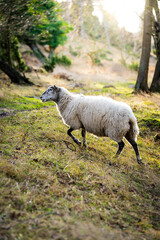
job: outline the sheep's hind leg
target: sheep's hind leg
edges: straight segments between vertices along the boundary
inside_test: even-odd
[[[130,137],[129,132],[128,135],[127,133],[125,137],[132,146],[135,152],[137,158],[137,162],[140,164],[143,164],[142,160],[140,156],[137,143],[134,141],[136,140],[134,140]]]
[[[121,142],[118,142],[118,150],[116,154],[116,156],[119,156],[123,149],[125,144],[124,143],[121,139]]]
[[[83,145],[86,149],[87,147],[86,140],[85,136],[86,138],[86,131],[83,127],[82,130],[81,134],[82,132],[83,141]]]
[[[75,129],[71,128],[67,131],[67,133],[72,139],[76,144],[81,145],[81,142],[72,135],[71,132]]]

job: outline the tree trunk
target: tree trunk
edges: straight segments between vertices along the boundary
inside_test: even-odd
[[[8,27],[6,27],[7,29],[4,34],[5,36],[4,35],[5,44],[4,42],[6,53],[6,60],[9,65],[12,66],[11,55],[11,42],[10,29],[9,31]]]
[[[10,79],[12,83],[19,84],[24,84],[33,85],[33,83],[29,81],[26,77],[23,76],[17,71],[9,65],[6,63],[1,59],[0,60],[0,68]]]
[[[49,59],[51,60],[54,56],[54,51],[56,50],[52,47],[50,47],[50,52],[48,58]]]
[[[67,20],[70,25],[70,13],[69,4],[69,0],[66,1],[67,9],[66,7],[67,11]]]
[[[148,86],[148,72],[149,62],[151,47],[151,39],[152,21],[152,8],[150,5],[150,0],[146,0],[144,16],[144,26],[143,33],[142,50],[140,62],[140,65],[138,73],[137,81],[135,86],[135,90],[138,91],[142,91],[140,90],[147,92],[149,91]]]
[[[108,30],[107,24],[104,18],[103,19],[103,23],[105,31],[106,40],[107,40],[108,49],[112,48],[111,47],[109,35]]]
[[[150,91],[153,92],[160,92],[160,55],[157,61],[155,70],[153,79],[151,84]]]
[[[80,12],[80,17],[81,31],[81,38],[84,39],[84,32],[85,34],[84,28],[83,15],[83,9],[82,4],[82,0],[79,0]]]
[[[154,74],[150,89],[151,92],[160,92],[160,14],[158,6],[158,4],[157,0],[153,0],[153,2],[152,2],[156,15],[157,22],[155,19],[154,26],[154,32],[155,30],[154,38],[154,42],[156,50],[157,60],[157,61]]]
[[[99,8],[102,14],[103,24],[105,32],[105,36],[107,41],[107,45],[109,49],[111,48],[110,37],[109,36],[107,22],[106,22],[103,8],[103,4],[102,1],[99,1]]]
[[[157,21],[160,25],[160,15],[159,11],[158,2],[157,0],[151,0],[152,7],[154,8],[157,20]]]
[[[31,49],[36,57],[44,64],[46,62],[46,58],[42,52],[40,50],[37,45],[34,41],[25,40],[25,42]]]

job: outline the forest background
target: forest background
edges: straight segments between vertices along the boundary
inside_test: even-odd
[[[5,239],[153,239],[160,239],[160,182],[159,178],[160,160],[160,14],[159,0],[144,0],[144,11],[139,17],[141,23],[139,31],[135,33],[130,32],[120,25],[116,17],[104,8],[104,1],[90,0],[68,0],[64,1],[44,0],[0,0],[0,166],[0,184],[1,188],[0,207],[0,238]],[[116,100],[127,102],[132,108],[134,113],[137,118],[140,131],[138,138],[138,143],[144,166],[139,166],[136,161],[133,150],[127,141],[121,156],[117,160],[114,156],[117,146],[113,141],[87,134],[88,148],[78,147],[66,135],[67,130],[57,112],[53,102],[42,103],[39,98],[47,87],[54,84],[65,87],[73,93],[81,93],[85,95],[99,95],[108,96]],[[75,135],[80,139],[80,134],[76,131]],[[126,6],[124,1],[122,8]]]

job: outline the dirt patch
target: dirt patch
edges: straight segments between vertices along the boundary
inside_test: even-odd
[[[11,109],[4,108],[0,108],[0,118],[5,118],[3,117],[11,116],[15,114],[15,111]]]

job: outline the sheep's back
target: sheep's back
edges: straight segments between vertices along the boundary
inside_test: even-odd
[[[113,139],[119,141],[129,129],[129,119],[131,116],[134,117],[133,113],[131,109],[127,104],[120,102],[118,102],[112,99],[104,97],[99,97],[93,96],[95,97],[83,97],[83,98],[77,106],[77,112],[78,116],[84,127],[87,131],[94,134],[98,136],[108,136]]]

